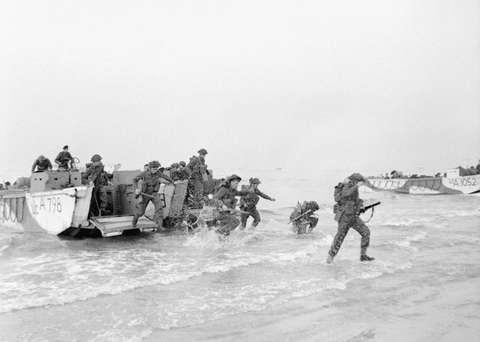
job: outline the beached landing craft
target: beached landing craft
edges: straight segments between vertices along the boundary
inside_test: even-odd
[[[459,169],[451,169],[446,172],[446,177],[431,177],[409,178],[395,178],[391,179],[375,178],[367,178],[362,190],[366,192],[373,191],[386,191],[398,193],[430,195],[431,194],[476,194],[480,193],[480,175],[460,176]]]
[[[93,189],[91,185],[82,185],[81,172],[49,172],[33,173],[30,178],[21,178],[26,189],[15,189],[0,191],[0,228],[17,231],[32,232],[47,232],[54,235],[87,236],[97,236],[108,237],[120,235],[127,231],[154,232],[157,228],[157,224],[150,219],[153,215],[154,210],[152,202],[148,206],[144,217],[140,218],[136,229],[131,226],[133,215],[136,211],[136,200],[133,191],[132,179],[141,171],[113,171],[112,185],[106,187],[108,198],[108,205],[113,215],[89,217]],[[170,185],[161,188],[160,195],[164,200],[164,217],[174,217],[180,213],[186,194],[188,181],[177,181],[175,187]]]

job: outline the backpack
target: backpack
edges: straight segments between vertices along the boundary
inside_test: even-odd
[[[336,203],[334,205],[333,209],[333,213],[336,214],[339,212],[341,204],[342,196],[342,191],[344,186],[345,185],[341,182],[337,184],[334,189],[334,199]]]

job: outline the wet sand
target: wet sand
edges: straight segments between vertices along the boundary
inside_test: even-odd
[[[412,275],[400,273],[366,281],[360,280],[354,281],[344,290],[332,290],[311,297],[293,300],[286,304],[259,312],[236,315],[201,325],[155,332],[147,341],[329,341],[480,341],[480,277],[464,281],[451,281],[441,284],[432,283],[423,285],[419,288],[413,287],[407,279]]]

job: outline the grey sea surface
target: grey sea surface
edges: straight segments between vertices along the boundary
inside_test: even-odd
[[[272,202],[261,199],[258,206],[263,220],[255,230],[235,231],[227,241],[220,241],[215,233],[204,229],[197,233],[157,233],[143,236],[79,240],[48,235],[0,231],[0,341],[429,341],[480,340],[480,196],[452,195],[417,196],[386,193],[361,193],[367,202],[382,201],[368,225],[372,231],[369,253],[376,261],[365,263],[359,262],[360,237],[354,230],[350,231],[333,265],[326,265],[327,253],[336,231],[336,223],[333,219],[333,186],[345,177],[300,178],[293,172],[275,171],[245,175],[262,179],[260,189],[278,201]],[[315,200],[320,204],[319,223],[311,235],[301,236],[294,235],[287,223],[296,201]],[[366,221],[371,214],[362,216]]]

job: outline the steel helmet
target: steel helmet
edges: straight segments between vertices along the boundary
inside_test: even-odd
[[[359,181],[365,181],[364,177],[359,173],[356,173],[352,174],[349,178],[349,179]]]
[[[153,161],[149,162],[149,167],[154,168],[159,168],[161,166],[159,162],[157,161]]]
[[[93,162],[100,161],[102,160],[102,157],[100,155],[96,154],[91,158],[92,163]]]
[[[250,178],[250,184],[259,184],[261,183],[259,179],[257,178]]]

